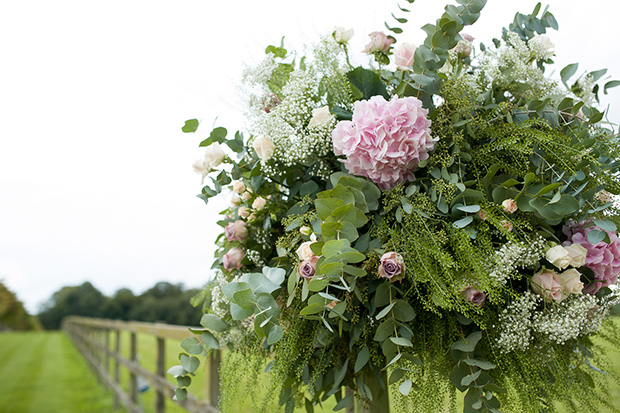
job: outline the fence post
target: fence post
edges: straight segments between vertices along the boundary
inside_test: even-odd
[[[105,347],[106,351],[105,356],[105,373],[108,377],[109,376],[110,368],[110,352],[109,354],[110,348],[110,329],[106,328],[104,329],[105,339]]]
[[[117,385],[121,384],[120,383],[120,363],[118,357],[120,354],[120,328],[114,329],[115,333],[115,352],[117,356],[115,359],[115,363],[114,380]],[[114,392],[114,409],[116,410],[120,408],[119,398],[116,392]]]
[[[137,403],[137,379],[136,374],[132,371],[130,371],[130,381],[129,385],[130,391],[130,396],[133,403]],[[132,331],[130,337],[130,361],[136,362],[137,352],[137,346],[136,333]]]
[[[165,339],[157,336],[157,353],[156,370],[156,374],[162,377],[166,377],[165,358]],[[165,413],[165,395],[157,389],[156,396],[155,413]]]
[[[215,350],[211,352],[209,365],[208,368],[208,397],[209,403],[213,406],[217,406],[219,401],[220,394],[219,383],[219,371],[221,363],[221,350]]]

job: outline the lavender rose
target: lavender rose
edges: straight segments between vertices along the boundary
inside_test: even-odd
[[[381,257],[380,264],[378,268],[378,273],[380,277],[387,278],[391,282],[402,281],[405,275],[405,266],[404,261],[401,255],[395,252],[388,252]]]
[[[308,259],[302,261],[299,266],[298,272],[300,276],[307,279],[311,279],[315,275],[317,262],[319,258],[318,256],[313,256]]]
[[[461,292],[467,301],[481,308],[484,304],[486,299],[486,294],[483,292],[476,289],[472,287],[468,287]]]

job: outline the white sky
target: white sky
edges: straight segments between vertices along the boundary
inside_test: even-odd
[[[209,277],[215,235],[220,231],[214,222],[224,203],[205,204],[194,196],[201,190],[200,177],[193,172],[190,165],[203,154],[197,146],[215,121],[233,132],[242,125],[239,82],[244,63],[253,64],[262,58],[265,45],[278,43],[285,34],[285,45],[300,50],[337,26],[355,29],[352,47],[359,63],[366,62],[360,52],[370,31],[383,30],[383,24],[397,8],[396,1],[343,0],[285,1],[224,1],[63,0],[24,0],[0,3],[0,265],[0,276],[34,314],[41,303],[63,286],[89,281],[108,296],[124,286],[139,294],[159,281],[182,282],[188,287],[201,287]],[[612,78],[620,79],[620,59],[616,33],[620,2],[609,0],[591,0],[586,4],[576,0],[550,0],[551,9],[560,25],[560,31],[548,34],[556,46],[558,71],[566,64],[580,61],[580,72],[607,67]],[[464,30],[488,45],[519,11],[530,13],[537,1],[489,0],[478,24]],[[422,24],[436,20],[445,4],[439,0],[419,0],[410,7],[408,29],[397,39],[417,44],[423,42]],[[195,117],[204,121],[203,135],[183,134],[180,129],[186,119]],[[613,105],[610,120],[620,121],[620,89],[612,91]]]

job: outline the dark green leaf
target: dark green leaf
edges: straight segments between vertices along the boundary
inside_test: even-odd
[[[365,345],[358,354],[357,357],[354,368],[354,370],[356,373],[360,371],[367,363],[368,362],[370,357],[370,353],[369,349]]]
[[[385,84],[381,80],[379,76],[375,72],[359,67],[347,73],[347,77],[350,83],[358,89],[359,89],[363,96],[363,99],[370,99],[371,96],[380,95],[387,99],[388,96]]]

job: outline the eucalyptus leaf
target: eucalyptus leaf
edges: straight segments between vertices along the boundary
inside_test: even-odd
[[[358,372],[366,365],[370,358],[370,353],[369,349],[366,345],[360,351],[357,356],[356,362],[355,363],[354,370],[356,373]]]

